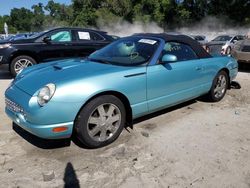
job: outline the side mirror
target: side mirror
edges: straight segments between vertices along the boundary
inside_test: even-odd
[[[164,63],[176,62],[177,61],[177,57],[175,55],[167,54],[165,55],[163,55],[162,59],[161,57],[161,62]]]
[[[43,42],[48,43],[52,42],[51,41],[51,38],[48,36],[47,36],[43,38]]]

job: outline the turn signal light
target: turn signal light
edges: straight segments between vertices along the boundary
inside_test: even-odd
[[[68,130],[68,128],[66,127],[55,127],[57,128],[53,128],[52,131],[55,132],[63,132]]]

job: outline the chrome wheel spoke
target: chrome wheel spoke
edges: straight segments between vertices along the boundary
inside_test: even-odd
[[[25,68],[29,66],[30,65],[30,61],[27,60],[24,62],[24,66],[23,67]]]
[[[107,116],[110,117],[111,117],[115,109],[115,107],[111,105],[110,104],[108,111],[107,112]]]
[[[32,66],[33,65],[32,62],[26,59],[21,59],[17,61],[14,66],[14,69],[16,73],[20,72],[21,70],[29,66]]]
[[[100,125],[101,123],[101,121],[99,117],[90,117],[89,122],[91,124]]]
[[[20,67],[16,67],[15,70],[15,72],[18,72],[24,68]]]
[[[101,105],[100,105],[94,109],[88,120],[87,130],[90,137],[94,140],[98,142],[103,142],[109,139],[116,133],[120,126],[121,122],[121,112],[119,108],[113,104],[111,103],[106,103]]]
[[[115,126],[111,125],[108,127],[108,130],[112,133],[114,133],[117,129]]]
[[[219,87],[217,85],[214,90],[214,93],[217,93],[219,91]]]
[[[108,122],[112,124],[116,122],[120,119],[120,116],[118,115],[117,115],[110,117],[108,120]]]
[[[23,66],[21,62],[19,61],[17,61],[15,65],[15,67],[14,67],[16,72],[21,70],[22,68],[23,70]]]
[[[24,65],[20,62],[22,61],[18,61],[17,63],[16,61],[16,67],[22,67]]]
[[[99,106],[97,110],[101,119],[101,121],[105,121],[106,117],[105,119],[106,113],[103,105],[102,105],[100,106]]]
[[[223,78],[221,85],[224,89],[226,86],[226,80],[227,79]]]
[[[91,131],[89,131],[90,136],[95,137],[93,136],[97,136],[95,135],[101,131],[99,130],[101,130],[99,126],[94,127]]]
[[[100,141],[104,141],[107,140],[107,130],[106,129],[102,129],[100,135]]]

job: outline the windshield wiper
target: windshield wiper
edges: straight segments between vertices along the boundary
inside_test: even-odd
[[[87,58],[87,60],[101,63],[106,64],[112,64],[109,62],[104,60],[91,58]]]

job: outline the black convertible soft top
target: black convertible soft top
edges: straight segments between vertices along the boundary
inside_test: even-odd
[[[136,36],[154,37],[160,38],[164,40],[166,41],[164,42],[177,42],[186,44],[190,46],[196,53],[199,58],[208,58],[212,57],[200,44],[200,43],[188,36],[180,34],[176,34],[160,33],[137,33]]]

